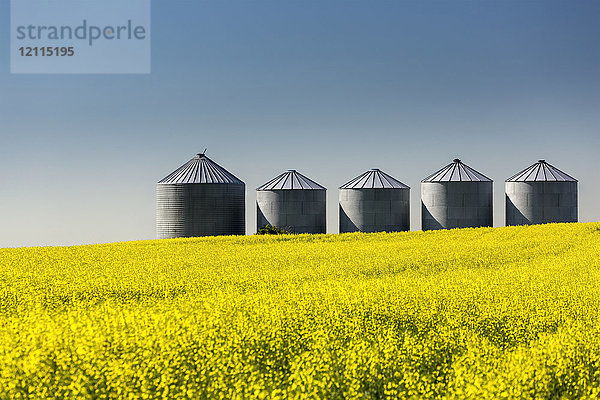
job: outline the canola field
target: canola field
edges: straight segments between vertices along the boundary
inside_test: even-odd
[[[385,234],[299,235],[205,238],[146,241],[71,247],[0,249],[0,399],[506,399],[563,399],[600,398],[600,223],[589,223]]]

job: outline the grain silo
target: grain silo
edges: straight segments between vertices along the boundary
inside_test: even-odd
[[[282,228],[294,233],[326,233],[326,188],[294,170],[289,170],[256,189],[257,193],[257,230],[268,225]]]
[[[406,231],[410,230],[410,188],[406,185],[378,169],[371,169],[343,185],[339,189],[339,233],[360,231],[365,232],[383,232]]]
[[[493,226],[493,181],[465,164],[458,159],[454,159],[451,163],[423,180],[421,185],[422,193],[422,229],[427,230]]]
[[[168,238],[222,235],[245,235],[245,184],[239,179],[202,153],[201,153],[157,183],[157,235],[159,239]]]
[[[539,160],[538,162],[506,180],[506,225],[525,225],[558,222],[578,222],[578,181],[574,178],[549,164],[544,160]]]

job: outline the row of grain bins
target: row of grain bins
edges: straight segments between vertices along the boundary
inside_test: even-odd
[[[157,237],[164,238],[245,234],[245,183],[201,153],[157,183]],[[493,226],[493,180],[455,158],[451,163],[421,181],[422,230]],[[410,229],[410,188],[398,180],[378,169],[371,169],[339,187],[339,233],[352,232],[406,231]],[[506,225],[518,225],[557,222],[578,222],[577,180],[542,160],[538,162],[506,180]],[[257,188],[257,230],[268,225],[283,228],[295,233],[326,233],[326,188],[295,170],[289,170]]]

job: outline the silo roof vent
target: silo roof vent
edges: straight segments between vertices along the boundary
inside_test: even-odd
[[[525,182],[548,181],[578,182],[576,179],[548,163],[544,160],[539,160],[538,162],[507,179],[506,182]]]
[[[242,181],[215,162],[209,158],[203,153],[198,153],[195,157],[158,182],[160,184],[237,184],[244,185]]]
[[[374,168],[349,181],[345,184],[339,187],[341,189],[367,189],[386,188],[409,189],[409,186],[408,186],[387,174],[378,169]]]
[[[326,190],[326,188],[303,175],[295,170],[288,170],[280,175],[259,187],[255,190],[261,191],[278,190]]]
[[[492,182],[491,179],[463,163],[460,159],[457,158],[451,163],[439,170],[422,180],[422,182],[440,182],[463,181],[469,181]]]

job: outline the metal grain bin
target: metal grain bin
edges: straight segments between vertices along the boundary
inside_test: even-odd
[[[578,222],[578,181],[574,178],[549,164],[544,160],[539,160],[538,162],[506,180],[506,225],[526,225],[559,222]]]
[[[423,180],[421,185],[422,197],[422,230],[428,230],[473,227],[485,227],[493,225],[493,181],[465,164],[458,159],[454,159],[451,163]]]
[[[406,185],[378,169],[372,169],[339,187],[339,233],[360,231],[365,232],[383,232],[406,231],[410,230],[410,188]]]
[[[157,183],[157,237],[161,239],[168,238],[225,235],[245,235],[245,184],[235,176],[213,161],[201,152],[185,164]]]
[[[257,193],[257,230],[269,225],[285,229],[294,233],[326,233],[326,188],[294,170],[289,170],[256,189]]]

